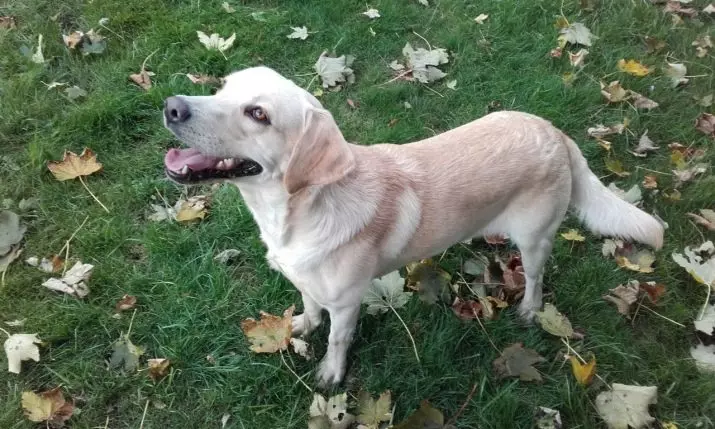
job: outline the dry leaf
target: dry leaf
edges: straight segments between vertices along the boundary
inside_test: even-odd
[[[148,374],[151,379],[155,382],[165,377],[167,374],[171,363],[169,359],[162,358],[147,359],[148,367]]]
[[[617,264],[619,267],[642,273],[652,273],[654,270],[652,265],[655,261],[655,257],[649,250],[641,250],[636,252],[625,255],[617,255],[615,259]]]
[[[393,429],[456,429],[455,426],[449,425],[445,425],[445,421],[443,413],[437,409],[431,406],[427,399],[420,402],[420,408],[413,413],[402,422],[390,428]],[[358,429],[362,429],[364,428],[358,427]]]
[[[570,322],[564,315],[560,313],[554,305],[550,303],[544,303],[544,310],[536,313],[536,318],[542,328],[553,335],[565,338],[573,337],[574,331]]]
[[[407,287],[417,292],[420,299],[424,302],[431,304],[435,304],[440,300],[448,303],[451,302],[450,287],[451,275],[440,267],[430,259],[425,259],[417,263],[411,263],[406,266],[407,272]]]
[[[366,429],[378,428],[382,422],[389,422],[392,418],[391,392],[389,390],[382,393],[377,400],[373,399],[369,392],[364,391],[360,391],[358,395],[358,413],[357,420],[360,425],[364,425]]]
[[[581,235],[577,229],[571,229],[567,232],[560,235],[565,239],[569,241],[574,241],[583,242],[585,241],[585,237]]]
[[[309,35],[307,28],[308,27],[302,26],[304,27],[290,27],[293,31],[286,37],[292,39],[297,39],[306,40]]]
[[[564,47],[567,43],[574,44],[578,44],[586,46],[591,46],[592,42],[592,39],[596,38],[590,31],[590,30],[581,23],[577,22],[560,29],[560,35],[558,38],[559,46]]]
[[[131,80],[142,88],[148,91],[152,87],[151,76],[155,76],[153,72],[147,72],[143,65],[140,72],[136,74],[132,74],[129,76],[130,80]]]
[[[606,168],[613,173],[620,177],[627,177],[632,173],[625,171],[625,170],[620,160],[613,158],[609,158],[605,160]]]
[[[687,73],[687,69],[684,64],[676,63],[665,63],[668,65],[664,69],[664,75],[671,79],[671,86],[675,88],[676,87],[688,83],[689,79],[685,77]]]
[[[524,348],[521,343],[516,343],[504,349],[500,357],[494,360],[493,365],[494,370],[498,378],[511,377],[518,377],[523,381],[542,381],[542,377],[539,373],[532,365],[547,361],[532,349]]]
[[[236,249],[227,249],[214,256],[214,260],[220,263],[226,264],[240,255],[242,253]]]
[[[90,264],[84,264],[79,261],[60,278],[51,278],[42,283],[42,286],[44,286],[51,290],[62,292],[79,298],[83,298],[89,294],[89,288],[87,284],[91,276],[94,266]]]
[[[665,293],[666,289],[665,285],[661,284],[657,284],[652,281],[643,283],[639,283],[639,287],[642,292],[645,292],[649,299],[653,304],[657,304],[659,300]]]
[[[552,58],[561,58],[561,57],[563,53],[563,48],[559,47],[553,49],[549,52],[549,56]]]
[[[473,20],[476,22],[476,23],[481,25],[484,24],[484,23],[489,16],[489,15],[483,13],[479,15]]]
[[[362,298],[361,303],[367,305],[367,313],[374,315],[380,313],[384,313],[392,309],[400,308],[406,304],[412,295],[412,292],[404,292],[405,279],[401,277],[399,271],[396,270],[381,277],[372,280],[371,285]]]
[[[41,271],[47,273],[54,273],[58,272],[63,268],[64,264],[64,259],[58,255],[54,255],[51,259],[45,258],[43,256],[42,260],[35,256],[27,258],[25,261],[29,266],[37,267]]]
[[[235,12],[237,10],[227,2],[223,2],[222,5],[222,9],[223,7],[224,11],[230,14]]]
[[[58,181],[63,181],[73,179],[82,176],[86,176],[101,170],[103,165],[96,160],[96,156],[91,149],[85,148],[79,156],[73,152],[65,150],[62,161],[50,161],[46,164],[48,168]]]
[[[422,48],[414,49],[408,42],[403,49],[402,54],[406,57],[407,67],[411,72],[412,78],[422,83],[429,83],[445,78],[446,74],[437,67],[449,62],[449,56],[446,49],[436,47],[429,50]]]
[[[699,105],[703,107],[710,107],[713,103],[713,94],[709,94],[704,96],[694,95],[693,98],[697,103]]]
[[[686,214],[698,224],[703,226],[707,229],[711,231],[715,231],[715,211],[710,209],[699,209],[700,215],[692,213],[688,213]]]
[[[609,183],[608,189],[618,196],[620,198],[632,204],[638,203],[642,198],[642,193],[638,185],[633,185],[627,192],[617,187],[614,183]]]
[[[671,170],[677,181],[674,183],[674,187],[679,187],[683,184],[693,179],[697,176],[704,173],[709,169],[709,165],[704,163],[698,163],[688,168],[680,170]]]
[[[647,189],[657,189],[658,186],[657,181],[657,176],[653,175],[645,175],[642,183],[643,187]]]
[[[175,208],[176,211],[175,220],[179,222],[187,222],[199,219],[204,219],[207,214],[207,209],[208,201],[205,195],[192,196],[187,200],[181,200],[177,201]]]
[[[704,34],[697,37],[696,40],[691,43],[692,46],[696,47],[696,57],[701,58],[707,56],[708,52],[713,46],[713,44],[710,35]]]
[[[338,87],[341,82],[354,83],[355,79],[353,71],[350,67],[355,59],[352,55],[343,55],[339,57],[331,57],[327,56],[327,52],[322,52],[314,66],[315,70],[321,78],[323,88]]]
[[[214,33],[209,36],[204,33],[200,31],[197,31],[197,35],[201,44],[202,43],[208,50],[217,50],[222,53],[232,47],[235,40],[236,35],[234,32],[228,39],[224,39],[216,33]]]
[[[587,364],[583,364],[574,356],[570,356],[569,360],[570,360],[572,367],[572,372],[578,383],[584,386],[590,385],[595,374],[596,370],[596,362],[595,355]]]
[[[613,383],[612,389],[600,393],[596,399],[596,408],[600,416],[606,423],[610,429],[641,429],[648,428],[656,420],[648,413],[648,406],[657,402],[657,387],[653,386],[632,386]]]
[[[456,316],[463,320],[472,320],[478,318],[482,313],[482,307],[480,303],[476,301],[472,300],[463,300],[457,296],[451,306],[451,307]]]
[[[68,98],[73,101],[79,98],[82,98],[87,96],[89,94],[85,90],[75,85],[73,86],[65,89],[64,91]]]
[[[83,32],[74,30],[70,34],[66,35],[62,34],[63,41],[66,46],[71,49],[75,49],[81,46],[82,41],[84,36]]]
[[[672,253],[672,259],[689,273],[697,282],[715,290],[715,247],[712,241],[707,241],[696,249],[691,249],[689,246],[684,249],[684,254]]]
[[[649,53],[657,53],[663,49],[667,46],[666,42],[657,38],[649,36],[645,36],[646,51]]]
[[[649,110],[658,107],[660,104],[636,92],[629,90],[629,98],[635,108]]]
[[[588,50],[582,48],[576,53],[569,52],[569,61],[572,67],[577,67],[582,68],[584,65],[585,57],[589,54]]]
[[[242,321],[241,328],[251,344],[250,348],[253,352],[260,353],[274,353],[280,350],[287,350],[292,332],[292,316],[295,306],[292,306],[284,311],[283,317],[273,315],[260,311],[261,316],[260,321],[250,318]]]
[[[32,55],[31,57],[31,61],[37,64],[43,64],[45,61],[44,56],[42,51],[43,39],[43,35],[41,34],[39,35],[38,36],[38,43],[37,47],[35,51]]]
[[[132,309],[136,306],[137,300],[135,296],[125,294],[122,299],[117,302],[115,308],[117,312],[124,311]]]
[[[9,372],[17,374],[21,373],[21,362],[27,360],[32,360],[39,363],[40,358],[39,349],[36,344],[41,344],[41,341],[36,334],[12,334],[4,343],[4,350],[7,357],[8,367]]]
[[[305,341],[301,339],[297,338],[290,338],[290,344],[293,348],[294,352],[301,356],[307,360],[312,360],[312,354],[310,350],[309,344]]]
[[[0,212],[0,273],[4,273],[12,262],[19,257],[22,251],[22,241],[27,227],[21,223],[19,215],[11,211],[4,210]]]
[[[70,419],[74,410],[74,402],[66,402],[60,387],[36,394],[34,392],[26,391],[22,393],[22,407],[26,418],[34,423],[47,422],[47,426],[62,426],[64,422]]]
[[[537,410],[535,417],[535,427],[538,429],[563,429],[563,425],[559,411],[545,407],[540,406]],[[587,0],[581,0],[584,1],[589,1]]]
[[[346,429],[356,420],[354,416],[347,412],[347,394],[344,393],[333,396],[326,400],[322,395],[314,392],[314,397],[309,410],[309,416],[308,429]]]
[[[133,344],[128,336],[129,335],[122,334],[119,339],[112,344],[112,355],[110,356],[109,365],[110,368],[117,368],[121,367],[128,372],[136,370],[139,364],[139,357],[144,354],[144,349]]]
[[[448,88],[452,90],[456,90],[457,80],[450,80],[444,85]]]
[[[711,14],[715,13],[715,3],[711,3],[703,9],[703,13]]]
[[[700,131],[711,137],[715,138],[715,116],[709,113],[703,113],[695,120],[695,128]]]
[[[636,156],[645,157],[647,154],[649,152],[658,150],[659,148],[648,136],[648,130],[646,130],[640,138],[639,143],[635,149],[631,152]]]
[[[603,95],[609,103],[615,103],[620,102],[626,100],[628,96],[628,92],[620,85],[619,81],[616,80],[606,85],[602,82],[600,83],[602,96]]]
[[[627,73],[634,76],[641,77],[648,75],[651,71],[650,69],[642,64],[635,60],[628,60],[622,59],[618,61],[617,66],[620,71]]]
[[[682,15],[686,16],[691,18],[697,16],[698,12],[693,8],[687,8],[682,6],[683,0],[671,0],[667,1],[666,5],[663,10],[664,12]]]
[[[607,127],[601,124],[588,128],[587,132],[588,136],[596,138],[600,138],[604,137],[608,135],[617,134],[622,134],[626,127],[623,123],[615,124]]]
[[[223,79],[203,74],[186,74],[187,78],[194,84],[202,84],[219,85],[223,83]]]
[[[0,16],[0,29],[15,29],[17,25],[16,18],[13,16]]]
[[[375,19],[380,17],[382,15],[380,15],[378,10],[373,8],[369,8],[364,12],[361,14],[371,19]]]

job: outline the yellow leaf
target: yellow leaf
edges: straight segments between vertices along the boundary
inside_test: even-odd
[[[641,250],[628,257],[624,256],[618,256],[615,258],[616,262],[619,267],[642,273],[651,273],[655,271],[652,265],[655,261],[655,258],[653,254],[646,250]]]
[[[207,213],[206,207],[207,203],[206,196],[199,195],[180,202],[175,218],[179,222],[186,222],[198,219],[204,219]]]
[[[581,242],[585,241],[585,237],[580,234],[578,230],[574,229],[572,229],[565,233],[562,233],[561,236],[565,239],[569,241],[577,241]]]
[[[664,429],[678,429],[678,425],[672,422],[664,422],[662,423],[661,424],[661,428]]]
[[[630,60],[620,59],[617,64],[619,71],[625,72],[634,76],[641,77],[648,75],[651,71],[647,67],[635,60]]]
[[[286,350],[289,344],[292,330],[292,316],[295,306],[290,306],[284,313],[283,317],[272,315],[261,311],[261,316],[260,321],[250,318],[242,321],[241,326],[244,333],[251,343],[250,349],[257,353],[274,353],[280,350]]]
[[[570,356],[570,360],[572,367],[572,371],[574,376],[579,384],[586,386],[590,384],[595,374],[596,370],[596,362],[595,355],[588,363],[584,365],[574,356]]]
[[[102,169],[102,164],[97,161],[96,156],[90,148],[85,148],[79,156],[71,151],[65,151],[63,157],[63,161],[52,161],[48,162],[47,166],[57,180],[62,181],[73,179],[82,176],[87,176]]]
[[[625,170],[620,160],[613,158],[608,158],[605,162],[607,169],[613,173],[620,177],[625,177],[630,175],[632,173],[625,171]]]
[[[657,176],[653,175],[646,175],[642,183],[643,187],[647,189],[657,189],[658,186],[657,181]]]
[[[71,417],[74,409],[74,404],[66,402],[62,393],[59,387],[37,394],[30,391],[26,391],[22,393],[22,406],[25,415],[31,422],[42,422],[46,421],[60,425]]]

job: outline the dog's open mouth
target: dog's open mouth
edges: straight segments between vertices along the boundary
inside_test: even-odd
[[[256,175],[262,172],[262,166],[251,159],[233,158],[217,158],[204,155],[194,148],[184,149],[178,149],[172,148],[167,153],[164,160],[166,173],[170,179],[183,184],[188,184],[214,180],[228,179]]]

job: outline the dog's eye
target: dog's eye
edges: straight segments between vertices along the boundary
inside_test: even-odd
[[[249,108],[246,113],[250,115],[254,120],[264,123],[269,123],[269,120],[262,108],[258,107],[252,107],[254,108]]]

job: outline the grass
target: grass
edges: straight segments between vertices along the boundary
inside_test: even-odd
[[[39,208],[22,216],[28,226],[24,256],[55,254],[87,216],[87,222],[71,243],[70,256],[96,265],[86,300],[56,294],[40,286],[46,275],[19,262],[11,266],[0,293],[0,320],[26,319],[24,328],[7,328],[13,332],[37,332],[44,342],[39,363],[24,362],[21,376],[0,372],[0,428],[30,428],[20,409],[20,392],[62,386],[81,410],[69,421],[72,428],[140,428],[219,427],[223,413],[230,413],[228,428],[304,428],[312,396],[276,357],[251,354],[238,325],[261,310],[277,314],[300,298],[288,281],[267,266],[257,230],[236,189],[226,186],[215,189],[209,218],[193,226],[148,222],[149,205],[161,194],[173,202],[184,190],[163,178],[162,156],[175,142],[161,125],[163,98],[178,93],[207,94],[211,89],[191,84],[182,73],[205,73],[217,76],[245,67],[265,63],[314,91],[312,66],[323,49],[356,56],[357,82],[338,93],[326,92],[321,101],[335,116],[347,138],[364,144],[413,141],[454,127],[484,115],[495,104],[544,116],[577,140],[597,174],[624,187],[640,182],[649,169],[657,171],[661,189],[672,189],[668,151],[664,148],[643,160],[627,153],[644,129],[662,146],[675,141],[708,149],[706,162],[715,161],[713,142],[693,128],[694,118],[708,109],[695,105],[692,96],[713,93],[713,55],[697,59],[690,44],[698,34],[711,32],[712,19],[705,15],[673,28],[670,17],[645,1],[601,0],[594,11],[584,11],[572,0],[434,1],[428,9],[411,0],[372,2],[383,17],[369,22],[361,2],[233,1],[236,13],[226,14],[219,1],[9,1],[0,6],[0,14],[18,16],[19,28],[0,31],[0,134],[4,159],[0,164],[1,199],[39,198]],[[714,206],[715,179],[708,173],[681,188],[682,200],[672,201],[646,193],[644,207],[669,222],[665,250],[658,252],[656,273],[645,275],[625,272],[600,255],[600,240],[588,234],[585,244],[572,245],[559,239],[547,267],[548,298],[588,335],[573,347],[597,355],[599,375],[609,382],[659,386],[658,404],[650,408],[659,421],[674,421],[681,427],[715,428],[715,378],[697,372],[687,350],[695,342],[691,325],[706,293],[669,259],[672,252],[714,236],[688,222],[685,213]],[[558,357],[564,345],[538,328],[521,325],[512,309],[484,325],[486,332],[500,349],[519,341],[545,355],[542,385],[494,379],[491,361],[498,356],[478,323],[459,321],[448,307],[426,306],[415,299],[399,311],[415,339],[422,364],[416,364],[409,338],[395,315],[361,315],[344,390],[393,391],[398,422],[427,399],[449,416],[455,415],[475,382],[478,389],[457,422],[459,428],[531,428],[535,406],[557,407],[569,428],[605,427],[593,408],[594,397],[604,388],[599,382],[585,389],[576,384],[568,367]],[[114,318],[114,304],[125,294],[137,295],[139,302],[132,326],[132,341],[145,347],[147,357],[167,357],[173,362],[171,375],[155,385],[143,372],[127,374],[106,369],[112,342],[128,329],[131,315]],[[384,83],[392,78],[388,66],[407,42],[424,46],[418,34],[454,55],[444,69],[458,83],[455,92],[438,83],[430,87],[403,82]],[[684,329],[645,311],[632,323],[623,319],[600,295],[631,278],[662,281],[669,288],[657,312],[689,327]],[[572,85],[564,85],[561,74],[572,71],[567,59],[548,58],[558,36],[553,24],[562,12],[570,22],[583,22],[599,37]],[[88,187],[110,208],[108,215],[76,181],[56,182],[46,170],[45,161],[60,158],[64,149],[79,150],[90,146],[105,165],[103,173],[87,178]],[[620,122],[627,117],[635,134],[614,137],[613,154],[634,174],[621,180],[604,169],[604,151],[584,135],[588,126]],[[109,17],[107,52],[88,58],[65,49],[60,33],[95,27],[100,18]],[[603,103],[597,81],[615,80],[658,101],[661,107],[648,112]],[[223,55],[203,49],[194,31],[237,35],[235,46]],[[692,78],[688,86],[674,90],[660,71],[666,60],[685,63]],[[619,58],[636,58],[657,70],[645,78],[628,77],[615,69]],[[156,73],[153,88],[146,93],[127,79],[155,49],[147,67]],[[71,101],[42,84],[54,81],[77,85],[89,92],[85,100]],[[459,245],[445,253],[441,266],[453,273],[470,253]],[[34,64],[20,52],[23,46],[34,49],[38,34],[44,34],[45,65]],[[239,261],[230,267],[214,263],[213,254],[229,247],[241,250]],[[647,35],[665,39],[669,46],[658,54],[646,54],[642,40]],[[305,42],[286,39],[291,24],[314,31]],[[319,357],[324,352],[328,329],[322,327],[310,339]],[[314,371],[317,363],[291,359],[299,375]],[[482,12],[490,15],[484,26],[472,22]],[[475,245],[471,251],[492,252],[488,245]],[[355,111],[346,104],[348,97],[360,104]],[[263,12],[264,21],[253,20],[251,12]],[[579,226],[572,218],[563,228]]]

